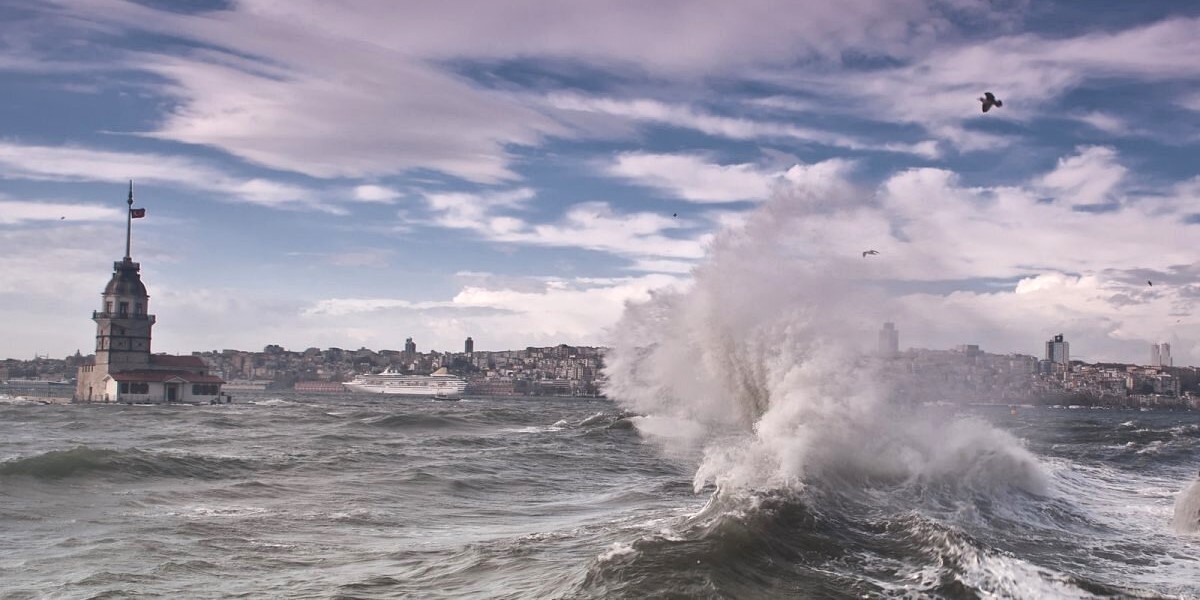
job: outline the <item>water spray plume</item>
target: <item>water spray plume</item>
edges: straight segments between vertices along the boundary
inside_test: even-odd
[[[647,302],[630,305],[615,329],[607,365],[607,395],[638,415],[637,428],[672,455],[693,457],[698,463],[694,484],[697,490],[714,483],[721,490],[799,488],[814,480],[851,477],[926,481],[962,475],[970,479],[966,485],[1013,484],[1037,492],[1043,483],[1035,460],[1009,435],[976,421],[938,420],[895,401],[871,344],[881,323],[900,311],[878,281],[887,268],[884,262],[861,260],[862,237],[846,240],[838,228],[814,227],[813,223],[854,222],[857,214],[869,210],[870,196],[845,184],[780,188],[739,227],[716,235],[704,264],[694,270],[690,288],[657,292]]]

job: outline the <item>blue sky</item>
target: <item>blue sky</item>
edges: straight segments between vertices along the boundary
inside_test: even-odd
[[[1179,2],[1041,3],[962,0],[801,2],[780,1],[436,2],[8,0],[0,8],[0,218],[2,357],[89,352],[95,331],[89,316],[122,249],[127,180],[148,217],[135,223],[133,251],[151,295],[156,351],[326,347],[396,349],[412,336],[421,350],[459,350],[468,334],[482,351],[564,343],[607,344],[625,302],[644,300],[652,290],[685,287],[712,237],[799,190],[852,189],[855,202],[813,212],[805,239],[822,253],[853,256],[866,246],[880,249],[886,266],[874,276],[894,296],[903,345],[935,348],[978,342],[986,351],[1037,353],[1048,336],[1063,332],[1084,359],[1145,362],[1152,342],[1171,341],[1177,364],[1200,364],[1200,261],[1200,5]],[[993,90],[1005,106],[983,115],[976,97]]]

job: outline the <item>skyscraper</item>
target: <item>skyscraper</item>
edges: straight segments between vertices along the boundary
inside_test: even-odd
[[[412,338],[410,337],[406,339],[404,347],[404,351],[410,358],[416,354],[416,346]]]
[[[465,341],[464,348],[464,352],[468,354],[473,353],[473,346],[474,346],[472,338],[468,336]]]
[[[1165,342],[1160,344],[1152,344],[1151,349],[1151,357],[1150,366],[1157,367],[1169,367],[1173,366],[1173,360],[1171,356],[1170,344]]]
[[[1064,340],[1063,334],[1057,334],[1050,340],[1046,342],[1046,349],[1045,360],[1064,365],[1069,365],[1070,361],[1069,356],[1069,343]]]
[[[896,357],[899,353],[899,346],[898,331],[893,322],[885,322],[879,333],[878,340],[878,355],[885,357]]]

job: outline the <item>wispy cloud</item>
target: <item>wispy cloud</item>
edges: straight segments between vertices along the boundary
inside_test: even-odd
[[[219,192],[224,199],[252,203],[274,208],[299,208],[338,213],[343,211],[339,207],[320,202],[312,190],[290,184],[259,178],[235,178],[218,169],[193,159],[169,155],[109,151],[76,146],[39,146],[0,142],[0,178],[57,181],[94,181],[110,183],[123,183],[135,178],[138,182],[181,185],[192,189]]]
[[[780,122],[757,121],[745,118],[714,115],[685,105],[670,104],[650,99],[635,99],[629,100],[599,97],[586,97],[575,94],[556,93],[548,96],[546,100],[551,107],[562,111],[601,114],[695,130],[709,135],[738,140],[765,139],[791,139],[854,150],[866,150],[905,153],[931,158],[938,156],[936,143],[928,141],[913,143],[872,143],[841,134],[802,127]]]
[[[125,219],[125,211],[103,206],[53,202],[11,201],[0,198],[0,224],[18,224],[37,221],[69,221],[73,224],[82,221],[116,221]]]
[[[772,180],[782,174],[768,172],[753,164],[718,165],[702,155],[688,154],[653,154],[637,152],[626,152],[618,155],[605,169],[609,174],[663,190],[677,197],[694,202],[725,202],[745,200],[764,200],[769,194]]]
[[[931,48],[926,55],[897,67],[866,72],[840,72],[828,75],[779,73],[774,80],[781,83],[792,78],[798,88],[819,90],[823,97],[840,103],[842,110],[852,110],[878,120],[918,123],[930,132],[966,151],[998,146],[1005,138],[994,138],[990,144],[977,137],[980,133],[964,131],[960,124],[979,117],[979,104],[973,99],[987,89],[996,92],[1006,107],[988,115],[988,119],[1028,121],[1050,109],[1065,93],[1093,79],[1120,78],[1136,81],[1186,80],[1200,75],[1200,65],[1190,58],[1200,51],[1200,39],[1195,34],[1200,18],[1175,18],[1114,32],[1084,34],[1073,37],[1044,37],[1027,33],[1002,36],[974,43]],[[1112,120],[1094,116],[1088,121],[1099,127],[1113,127]]]

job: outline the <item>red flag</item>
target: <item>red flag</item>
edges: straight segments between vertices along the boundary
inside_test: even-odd
[[[132,218],[143,218],[145,215],[145,208],[131,208],[130,210]]]

